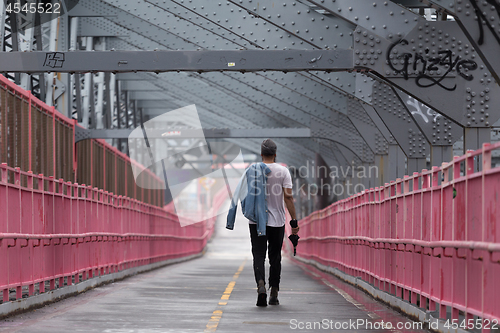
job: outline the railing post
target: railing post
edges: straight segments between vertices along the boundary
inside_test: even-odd
[[[8,183],[8,174],[7,163],[2,163],[1,166],[1,181],[4,183]]]
[[[16,186],[20,186],[21,185],[20,178],[20,174],[21,176],[20,172],[20,170],[21,172],[20,167],[15,167],[14,170],[15,168],[14,179],[14,183]]]
[[[44,182],[43,175],[44,174],[38,174],[38,182],[37,187],[38,185],[38,190],[44,192],[44,187],[43,180]]]
[[[27,187],[32,193],[33,187],[33,175],[32,171],[28,171],[27,180]],[[31,296],[34,294],[34,283],[30,283],[28,287],[28,295]],[[33,258],[33,247],[30,247],[30,254]],[[33,202],[30,202],[31,207],[33,207]],[[31,197],[31,200],[33,200],[33,194]],[[33,228],[32,226],[31,232],[33,232]],[[28,244],[30,243],[28,240]]]
[[[426,189],[429,188],[430,184],[429,174],[426,172],[428,171],[427,169],[423,169],[422,172],[422,189]]]
[[[474,158],[476,158],[472,156],[472,150],[467,150],[466,157],[466,169],[465,174],[468,176],[474,173]]]

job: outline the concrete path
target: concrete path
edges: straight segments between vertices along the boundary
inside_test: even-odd
[[[37,310],[0,321],[0,332],[19,332],[36,333],[55,332],[159,333],[168,332],[225,332],[229,333],[246,332],[334,332],[345,331],[368,332],[424,332],[417,329],[396,329],[398,322],[411,327],[413,322],[373,300],[362,292],[329,275],[288,259],[284,259],[280,296],[280,305],[263,308],[255,306],[257,294],[253,274],[248,227],[244,219],[240,215],[233,231],[224,229],[224,217],[218,223],[215,237],[210,244],[207,253],[201,258],[152,271],[92,290],[80,295],[49,305]]]

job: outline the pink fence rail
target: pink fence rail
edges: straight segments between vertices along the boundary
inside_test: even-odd
[[[128,268],[191,255],[202,251],[213,231],[214,219],[187,226],[181,227],[175,215],[171,214],[160,208],[126,197],[118,196],[99,189],[33,174],[2,164],[0,168],[1,175],[0,188],[0,281],[0,289],[3,293],[3,302],[9,301],[9,289],[16,291],[16,299],[22,298],[24,288],[30,297],[35,291],[44,292],[46,288],[53,289],[57,286],[69,285],[96,276],[115,272]],[[21,177],[27,177],[27,186],[22,186]],[[48,190],[44,190],[43,182],[49,182]],[[8,177],[14,177],[14,183],[8,182]]]
[[[383,187],[372,189],[335,203],[320,211],[315,212],[300,222],[300,238],[297,255],[340,270],[353,276],[357,276],[381,289],[429,310],[439,310],[440,318],[445,318],[447,307],[451,308],[451,319],[456,319],[463,314],[467,320],[477,316],[482,318],[484,324],[493,320],[500,321],[500,223],[498,215],[500,207],[500,167],[491,168],[491,151],[500,148],[500,143],[492,145],[485,144],[482,149],[456,158],[450,163],[391,182]],[[482,160],[482,168],[474,167]]]

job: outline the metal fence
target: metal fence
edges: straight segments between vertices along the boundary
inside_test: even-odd
[[[108,144],[103,140],[87,140],[74,144],[74,126],[78,126],[75,121],[66,117],[36,98],[28,91],[22,89],[4,77],[0,75],[0,162],[12,167],[18,167],[23,171],[30,171],[36,175],[41,174],[64,180],[92,186],[116,194],[136,199],[140,201],[158,206],[163,206],[164,190],[144,189],[136,185],[133,177],[130,160],[127,156]],[[143,172],[140,177],[146,177],[148,182],[159,182],[163,181],[150,172]],[[27,178],[23,175],[20,183],[26,187]],[[13,183],[13,175],[8,175],[8,182]],[[48,183],[44,182],[44,189],[48,190]]]
[[[211,218],[196,224],[181,227],[176,216],[163,209],[163,190],[149,190],[136,186],[131,168],[131,159],[102,140],[87,140],[74,145],[74,128],[77,124],[6,79],[0,75],[0,291],[3,295],[1,302],[18,299],[90,278],[132,267],[190,255],[201,252],[213,233],[215,218]],[[162,181],[152,173],[147,170],[140,175],[150,183]],[[213,209],[218,209],[225,200],[220,194],[214,197]]]
[[[483,328],[486,320],[500,320],[500,229],[499,213],[500,167],[491,167],[491,151],[500,148],[500,143],[492,145],[485,144],[482,149],[456,158],[450,163],[391,182],[383,187],[372,189],[338,202],[301,220],[300,243],[297,255],[324,265],[337,268],[350,275],[357,276],[383,290],[428,310],[439,310],[440,318],[446,318],[447,310],[451,311],[451,319],[458,319],[461,314],[468,320],[477,316],[483,319]]]
[[[0,289],[3,293],[3,302],[29,296],[96,276],[115,272],[128,268],[185,256],[201,252],[213,233],[215,218],[181,228],[176,216],[158,207],[91,187],[37,175],[1,164],[0,169],[1,176],[0,187],[0,269]],[[223,203],[225,198],[218,194],[214,199],[214,209],[218,209]],[[21,184],[21,177],[26,179],[27,186]],[[44,181],[47,185],[47,190],[42,189]],[[8,181],[8,174],[13,178],[13,182]]]

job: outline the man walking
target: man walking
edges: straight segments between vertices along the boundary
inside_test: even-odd
[[[249,225],[252,248],[254,272],[258,295],[256,306],[267,306],[267,294],[265,284],[265,271],[264,266],[267,250],[270,264],[269,279],[270,294],[269,305],[279,305],[278,295],[281,273],[281,252],[285,231],[285,223],[286,219],[285,204],[292,219],[296,220],[296,216],[292,193],[292,182],[290,174],[287,168],[275,163],[277,147],[272,140],[268,139],[263,141],[261,148],[262,163],[253,164],[247,169],[235,192],[228,215],[226,228],[233,230],[238,198],[241,200],[243,213],[249,220]],[[293,234],[298,234],[299,227],[291,229]]]

